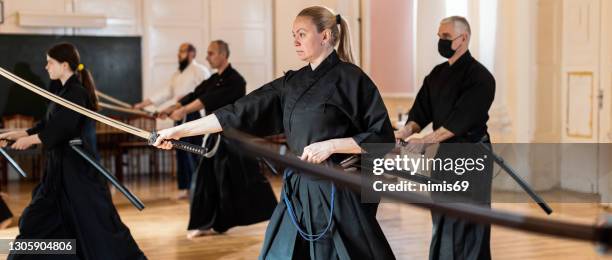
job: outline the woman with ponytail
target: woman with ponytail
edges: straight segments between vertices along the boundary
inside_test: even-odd
[[[309,64],[296,71],[292,71],[254,91],[230,105],[221,108],[201,119],[160,131],[156,144],[159,148],[170,149],[172,145],[166,140],[221,131],[228,128],[235,128],[255,135],[266,136],[281,133],[285,133],[290,151],[305,161],[316,164],[337,165],[352,154],[364,153],[367,143],[394,143],[394,133],[384,104],[375,84],[359,67],[353,64],[348,26],[345,19],[324,7],[316,6],[303,9],[294,20],[293,27],[294,46],[298,57]],[[281,200],[270,219],[260,257],[262,259],[394,259],[391,249],[376,219],[377,203],[361,203],[360,195],[351,189],[336,185],[330,180],[315,178],[289,169],[285,172]]]
[[[23,211],[19,224],[19,234],[16,239],[76,239],[76,244],[72,245],[76,250],[76,254],[69,255],[11,254],[7,259],[147,259],[132,238],[129,230],[122,222],[113,204],[108,186],[95,169],[76,153],[70,146],[69,142],[74,139],[82,139],[83,147],[92,157],[97,157],[94,121],[64,107],[50,102],[46,117],[32,128],[26,131],[11,132],[1,138],[16,140],[11,148],[18,149],[25,149],[34,144],[42,144],[46,155],[46,162],[43,180],[34,190],[31,202]],[[97,111],[98,105],[94,82],[90,73],[81,62],[78,51],[72,44],[63,43],[54,46],[48,50],[46,67],[51,81],[49,90],[59,96],[80,106]],[[5,141],[0,146],[6,145]]]

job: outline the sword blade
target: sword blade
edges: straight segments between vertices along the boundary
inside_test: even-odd
[[[131,105],[127,103],[117,99],[113,97],[101,92],[97,90],[96,91],[96,95],[97,93],[98,97],[103,98],[122,107],[130,109],[133,107]]]
[[[103,123],[121,130],[148,140],[151,134],[150,132],[132,126],[108,117],[97,113],[73,103],[32,84],[21,78],[2,68],[0,68],[0,75],[1,75],[19,85],[31,91],[71,110],[81,114],[99,122]]]
[[[152,133],[147,131],[116,120],[87,109],[43,89],[23,79],[0,67],[0,75],[25,88],[56,103],[78,113],[97,121],[147,140],[149,144],[153,144],[158,136],[155,132]],[[199,146],[188,143],[175,140],[165,140],[171,143],[174,148],[202,155],[206,154],[207,150]]]
[[[491,157],[492,157],[495,162],[523,189],[540,207],[543,211],[549,215],[552,214],[553,210],[547,202],[537,193],[535,191],[529,184],[518,175],[516,173],[509,165],[505,163],[504,159],[499,156],[495,153],[483,142],[479,142],[480,148]]]
[[[73,150],[77,152],[77,153],[94,167],[100,173],[116,188],[134,205],[137,209],[142,211],[145,207],[141,200],[128,189],[119,182],[112,173],[111,173],[92,157],[79,146],[83,143],[79,140],[74,140],[70,142],[70,144]]]
[[[27,177],[27,175],[25,172],[9,154],[2,148],[0,148],[0,153],[19,174],[23,177]]]
[[[117,106],[109,104],[102,102],[98,102],[99,106],[106,109],[132,114],[149,117],[153,117],[152,113],[145,112],[145,111],[128,108],[120,107],[122,106]]]

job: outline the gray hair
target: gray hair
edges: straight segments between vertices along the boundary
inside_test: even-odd
[[[229,46],[226,41],[220,40],[215,40],[211,42],[214,43],[218,46],[220,52],[226,54],[226,58],[229,58],[230,54],[230,51]]]
[[[450,23],[452,22],[454,24],[455,32],[460,34],[466,32],[470,37],[471,35],[471,28],[466,18],[461,16],[451,16],[446,18],[445,18],[439,23],[442,24]]]

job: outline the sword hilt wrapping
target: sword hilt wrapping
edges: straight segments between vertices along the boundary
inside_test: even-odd
[[[173,148],[193,153],[203,156],[207,153],[207,149],[200,146],[176,140],[165,140],[172,144]],[[157,139],[159,135],[155,132],[152,132],[148,142],[149,142],[150,145],[153,145]]]

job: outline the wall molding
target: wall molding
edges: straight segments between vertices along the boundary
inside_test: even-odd
[[[566,112],[565,121],[565,133],[567,137],[573,138],[586,139],[590,139],[594,138],[594,113],[593,108],[594,96],[596,91],[595,84],[594,73],[590,71],[572,71],[566,73],[566,100],[565,108]],[[570,109],[571,100],[573,96],[569,93],[571,93],[571,80],[576,77],[589,79],[590,83],[589,108],[589,116],[588,114],[589,122],[588,124],[589,128],[589,133],[585,134],[576,132],[572,132],[571,127],[572,122],[570,122],[572,115]]]

